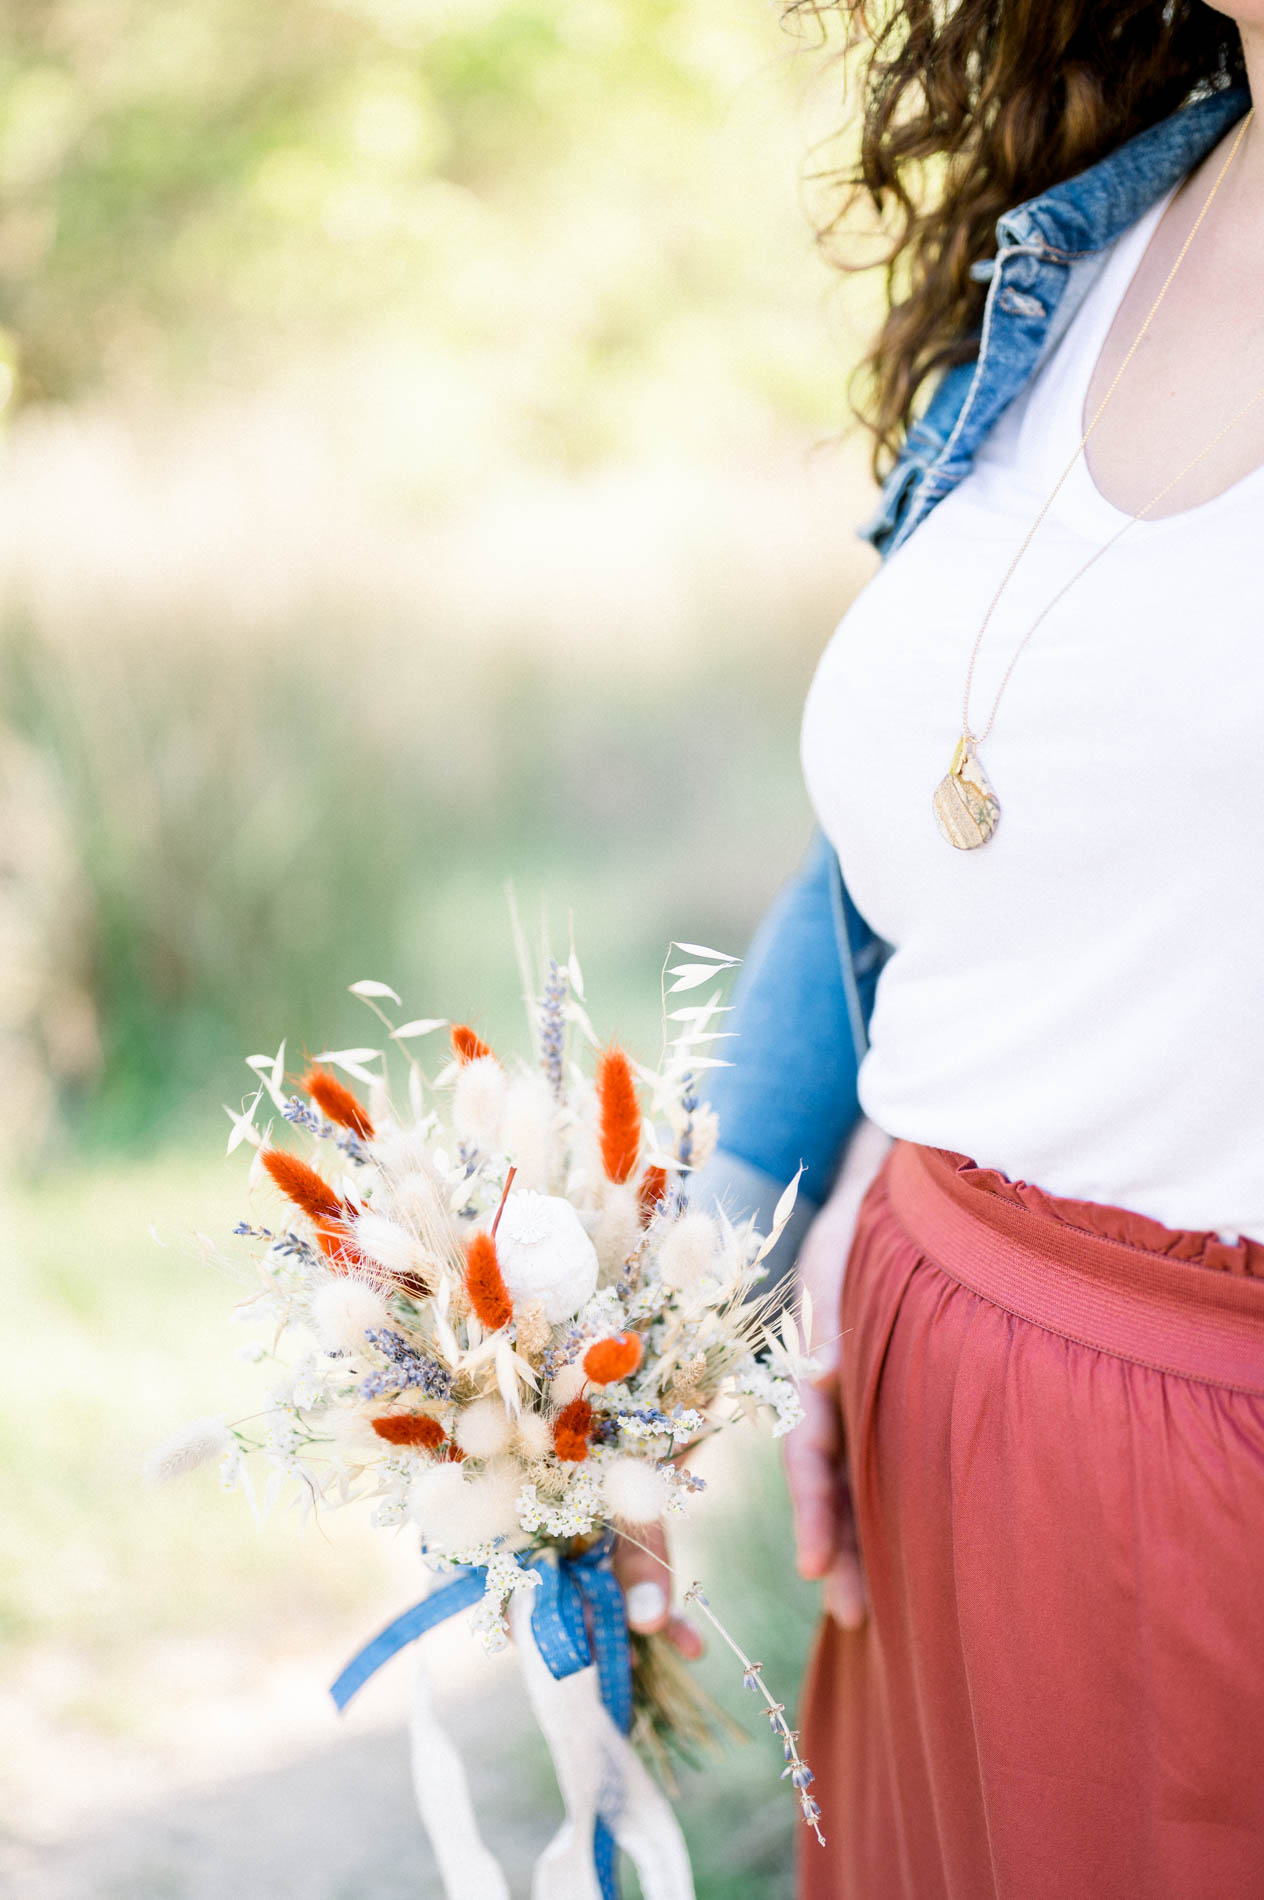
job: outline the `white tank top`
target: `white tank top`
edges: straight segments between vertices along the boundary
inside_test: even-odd
[[[954,850],[938,832],[930,801],[961,731],[961,701],[970,647],[1000,577],[1079,439],[1088,380],[1120,300],[1166,201],[1121,237],[1054,354],[988,437],[971,472],[888,561],[841,621],[820,661],[804,707],[800,754],[809,794],[860,911],[895,950],[882,971],[858,1090],[865,1114],[889,1134],[949,1148],[1057,1194],[1118,1204],[1171,1225],[1264,1239],[1264,467],[1198,508],[1133,526],[1045,619],[1018,660],[981,756],[1003,809],[995,837],[975,851]],[[1082,455],[993,616],[976,663],[971,722],[981,729],[1015,644],[1069,575],[1128,519],[1096,490]]]

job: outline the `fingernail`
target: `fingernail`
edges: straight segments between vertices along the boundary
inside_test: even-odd
[[[648,1581],[635,1584],[627,1591],[626,1600],[628,1620],[631,1626],[637,1629],[647,1629],[660,1622],[667,1609],[667,1594],[660,1584]]]

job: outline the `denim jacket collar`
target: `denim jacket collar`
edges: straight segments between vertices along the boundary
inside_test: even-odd
[[[976,357],[944,374],[924,414],[912,426],[900,457],[884,485],[877,510],[861,531],[884,555],[895,550],[968,471],[980,442],[1060,339],[1107,247],[1199,162],[1250,103],[1246,87],[1212,92],[1138,135],[1087,170],[1002,215],[997,224],[997,256],[976,268],[989,283]]]
[[[1035,242],[1065,260],[1101,250],[1112,243],[1197,164],[1249,106],[1249,95],[1244,86],[1212,93],[1139,134],[1092,167],[1001,217],[996,228],[1001,246]]]

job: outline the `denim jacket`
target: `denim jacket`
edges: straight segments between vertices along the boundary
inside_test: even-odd
[[[777,1195],[803,1162],[796,1218],[777,1254],[788,1266],[807,1222],[828,1193],[860,1111],[856,1087],[879,971],[890,949],[866,923],[851,898],[835,853],[818,825],[800,866],[771,903],[755,933],[735,988],[730,1068],[712,1071],[711,1101],[719,1116],[721,1148],[695,1179],[692,1197],[721,1202],[734,1215],[755,1212],[765,1230]],[[1244,87],[1210,93],[1140,134],[1085,172],[1004,214],[996,224],[997,255],[974,268],[989,285],[975,358],[944,374],[884,484],[876,512],[860,532],[885,556],[900,546],[967,473],[984,437],[1054,349],[1101,266],[1109,246],[1201,160],[1250,103]]]

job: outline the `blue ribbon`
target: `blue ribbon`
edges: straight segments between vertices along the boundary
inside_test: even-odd
[[[541,1552],[520,1555],[519,1561],[539,1573],[531,1621],[534,1640],[553,1677],[559,1680],[595,1662],[601,1701],[621,1734],[628,1734],[632,1719],[632,1658],[622,1589],[609,1566],[614,1539],[608,1535],[578,1555],[558,1554],[555,1562]],[[452,1580],[394,1620],[354,1657],[330,1688],[332,1697],[339,1710],[384,1663],[427,1631],[480,1600],[485,1589],[485,1566],[460,1569]],[[615,1839],[600,1814],[594,1824],[593,1854],[602,1900],[618,1900]]]

